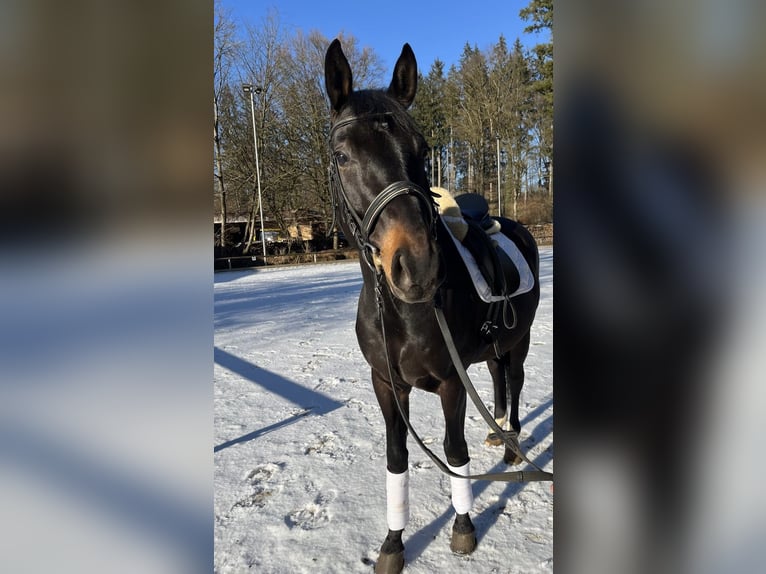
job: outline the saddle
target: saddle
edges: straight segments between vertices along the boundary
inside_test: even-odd
[[[500,231],[501,227],[499,222],[489,216],[489,205],[483,196],[471,193],[459,195],[454,198],[468,227],[462,243],[474,257],[478,267],[491,289],[493,297],[507,297],[516,292],[520,286],[521,278],[518,269],[507,253],[500,247],[492,236]]]
[[[460,256],[465,264],[480,298],[489,304],[486,317],[481,329],[481,335],[494,346],[496,355],[501,357],[501,351],[498,345],[498,332],[500,328],[513,329],[516,324],[516,314],[512,298],[534,288],[535,279],[526,260],[512,240],[501,232],[501,223],[489,216],[489,206],[482,196],[475,194],[464,194],[453,198],[448,190],[436,187],[431,190],[439,209],[440,216],[450,234]],[[515,222],[506,221],[505,225],[515,225]]]

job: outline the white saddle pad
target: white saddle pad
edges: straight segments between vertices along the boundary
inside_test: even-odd
[[[514,297],[529,292],[534,286],[534,276],[525,259],[514,242],[501,233],[494,233],[492,237],[515,265],[519,273],[520,281],[518,289],[508,297]],[[479,268],[474,257],[470,252],[453,234],[449,225],[445,225],[470,274],[478,295],[484,301],[488,303],[503,300],[504,296],[495,296]]]

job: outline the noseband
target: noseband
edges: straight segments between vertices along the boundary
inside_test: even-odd
[[[424,191],[418,184],[408,180],[396,181],[384,188],[375,198],[369,206],[361,219],[353,209],[347,195],[340,177],[337,161],[333,154],[330,170],[329,184],[333,203],[333,213],[339,206],[341,214],[348,226],[366,263],[374,271],[378,271],[373,260],[373,255],[379,252],[379,248],[370,241],[370,237],[380,216],[387,206],[397,197],[411,195],[416,197],[421,203],[425,209],[425,217],[424,222],[432,238],[436,238],[436,230],[435,221],[437,216],[436,206],[432,198],[433,193]],[[358,116],[353,116],[336,123],[330,130],[330,143],[335,130],[348,124],[356,121],[378,117],[387,117],[393,115],[389,112]]]

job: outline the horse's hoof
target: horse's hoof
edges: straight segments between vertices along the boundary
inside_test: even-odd
[[[477,542],[475,534],[475,528],[470,519],[469,514],[457,515],[453,528],[450,548],[453,553],[466,555],[473,552],[476,546]]]
[[[404,550],[391,554],[381,552],[380,554],[374,570],[375,574],[398,574],[402,571],[404,563]]]
[[[375,574],[397,574],[401,572],[404,564],[404,546],[402,542],[402,530],[394,531],[389,531],[380,549],[379,557],[375,567]]]
[[[476,546],[476,538],[474,533],[468,534],[462,534],[453,532],[450,547],[450,548],[453,553],[464,555],[472,553]]]
[[[510,449],[506,448],[503,461],[508,465],[513,466],[520,464],[523,460],[522,458],[512,451]]]
[[[518,433],[512,430],[508,430],[503,432],[503,436],[501,436],[495,432],[489,432],[485,440],[485,445],[490,446],[500,446],[507,445],[505,442],[509,440],[518,446]]]
[[[485,446],[501,446],[504,444],[502,439],[494,432],[490,432],[487,436],[485,440]]]

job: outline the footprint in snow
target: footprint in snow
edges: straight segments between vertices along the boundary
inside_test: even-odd
[[[267,463],[256,467],[248,473],[247,478],[253,485],[270,480],[272,476],[283,469],[285,465],[284,463],[277,464],[271,463]]]
[[[334,492],[324,494],[320,493],[313,502],[301,508],[293,511],[285,517],[285,523],[290,528],[300,528],[304,530],[312,530],[326,526],[331,520],[331,516],[329,510],[329,505],[336,496]]]
[[[284,463],[276,464],[268,463],[256,467],[249,472],[246,478],[252,488],[252,492],[236,501],[232,506],[231,509],[241,508],[245,509],[254,507],[259,508],[265,506],[268,500],[280,487],[273,487],[269,482],[273,476],[277,473],[284,467]]]
[[[335,449],[335,441],[336,437],[333,433],[328,433],[319,438],[311,444],[307,445],[304,450],[304,454],[310,454],[315,453],[326,454],[333,456]]]

